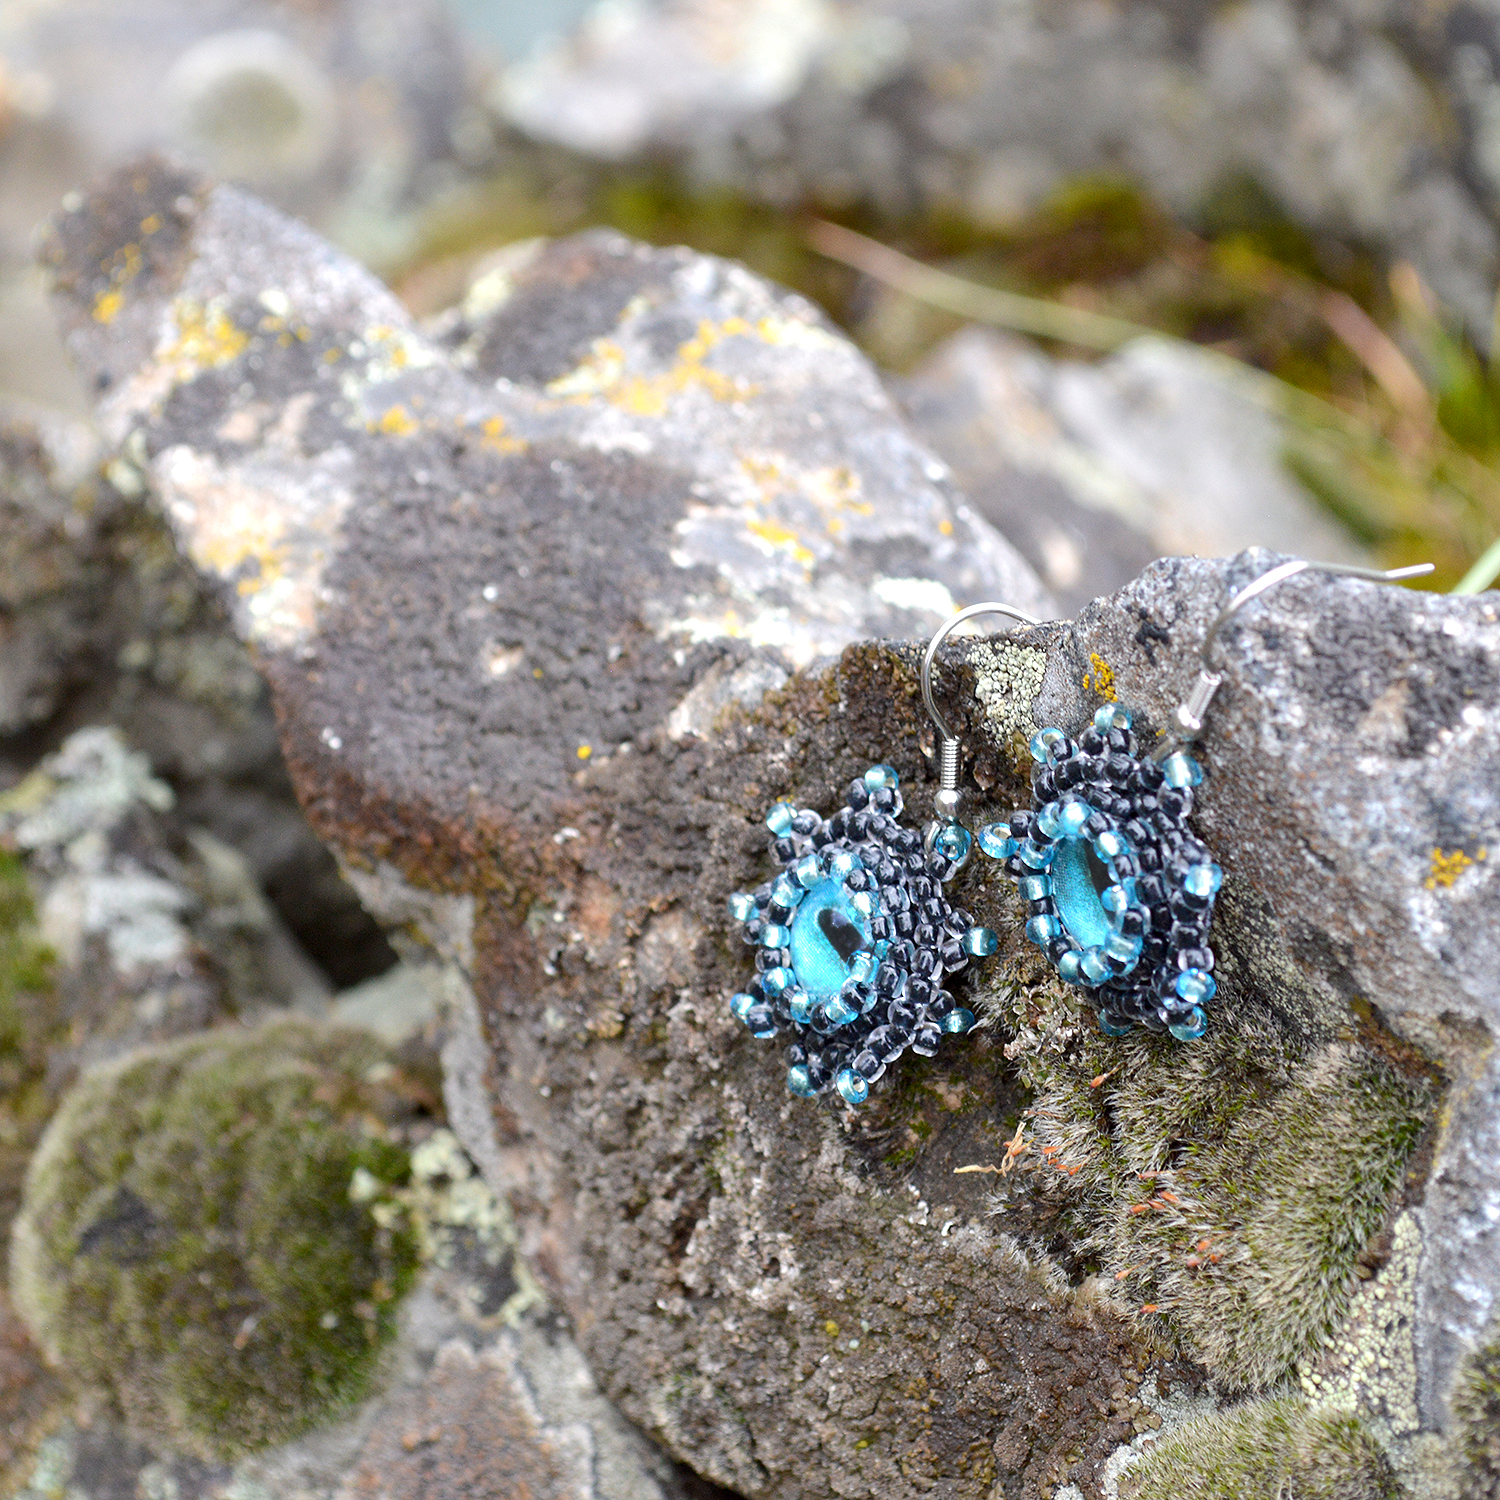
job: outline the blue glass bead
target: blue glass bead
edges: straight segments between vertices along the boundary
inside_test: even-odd
[[[978,957],[985,957],[994,953],[998,946],[998,938],[993,930],[981,925],[969,928],[962,938],[962,946],[968,954]]]
[[[1030,919],[1025,926],[1025,936],[1038,946],[1045,948],[1048,942],[1062,932],[1062,925],[1055,916],[1041,915]]]
[[[1048,839],[1056,839],[1064,832],[1060,816],[1064,804],[1058,801],[1054,801],[1045,805],[1036,816],[1033,826]]]
[[[808,1068],[804,1065],[799,1064],[789,1068],[787,1076],[787,1087],[792,1093],[804,1097],[812,1097],[817,1091],[812,1083]]]
[[[895,789],[899,784],[899,777],[895,769],[885,763],[869,768],[864,774],[863,779],[865,784],[872,792],[885,788]]]
[[[1121,882],[1108,886],[1099,896],[1099,901],[1105,911],[1116,915],[1127,909],[1131,903],[1129,890]]]
[[[804,888],[783,873],[773,883],[771,893],[772,903],[788,908],[794,908],[801,900],[805,893]]]
[[[856,869],[861,867],[861,862],[858,857],[853,851],[841,850],[832,855],[828,862],[829,871],[831,875],[839,879],[843,880]]]
[[[820,860],[815,853],[810,853],[792,865],[791,874],[793,879],[805,889],[810,890],[824,878]]]
[[[1019,846],[1017,841],[1011,836],[1008,822],[997,822],[985,826],[979,830],[978,839],[980,848],[985,855],[994,860],[1003,861],[1011,857]]]
[[[848,899],[850,904],[857,913],[866,918],[873,916],[879,908],[879,903],[876,897],[869,891],[854,892]]]
[[[777,1026],[774,1014],[769,1006],[762,1002],[752,1007],[747,1013],[744,1019],[753,1036],[762,1041],[776,1036]]]
[[[835,997],[853,972],[852,963],[870,944],[869,914],[860,898],[869,896],[867,892],[849,893],[839,879],[827,877],[811,889],[800,904],[790,930],[788,946],[797,981],[817,1001]]]
[[[1050,865],[1055,851],[1055,845],[1039,845],[1029,838],[1020,845],[1019,856],[1025,864],[1034,869],[1045,869]]]
[[[1130,730],[1132,726],[1132,717],[1129,711],[1118,703],[1107,703],[1097,710],[1093,718],[1094,727],[1103,735],[1114,729]]]
[[[967,859],[972,845],[972,840],[968,831],[959,824],[949,824],[942,829],[935,838],[933,847],[947,859],[960,863]]]
[[[961,1034],[974,1026],[976,1019],[973,1012],[959,1005],[948,1012],[942,1019],[940,1023],[943,1030],[951,1034]]]
[[[1117,1038],[1123,1037],[1129,1034],[1133,1028],[1129,1024],[1117,1025],[1109,1021],[1101,1014],[1098,1019],[1101,1032],[1108,1037]]]
[[[1201,1006],[1195,1005],[1187,1018],[1181,1021],[1169,1024],[1168,1029],[1171,1035],[1179,1041],[1190,1041],[1200,1038],[1206,1030],[1206,1016]]]
[[[1114,932],[1103,946],[1106,955],[1126,965],[1124,972],[1129,972],[1139,959],[1143,948],[1143,939],[1139,936]]]
[[[857,1017],[860,1012],[858,1007],[850,1004],[844,999],[842,992],[822,1002],[829,1022],[834,1027],[846,1025]]]
[[[1175,787],[1198,786],[1204,779],[1203,769],[1195,759],[1181,751],[1176,751],[1161,761],[1161,769],[1168,785]]]
[[[807,992],[799,987],[795,987],[786,992],[791,1019],[799,1025],[807,1025],[811,1023],[814,1000]]]
[[[1114,930],[1113,922],[1101,903],[1089,861],[1089,846],[1084,840],[1074,838],[1059,844],[1050,871],[1056,910],[1068,932],[1085,948],[1095,948],[1104,943]]]
[[[1190,968],[1178,975],[1175,988],[1180,997],[1196,1002],[1210,999],[1217,993],[1217,983],[1212,975],[1200,969]]]
[[[877,954],[867,950],[862,950],[854,955],[849,964],[851,979],[861,983],[867,982],[872,978],[877,966]]]
[[[781,948],[787,946],[791,936],[790,928],[774,923],[767,923],[760,937],[760,945],[767,948]]]
[[[753,897],[747,893],[737,892],[730,896],[727,904],[730,915],[739,922],[746,922],[753,918],[759,909]]]
[[[869,1083],[851,1068],[845,1067],[838,1072],[835,1078],[835,1085],[839,1093],[848,1104],[856,1106],[865,1103],[869,1094]]]
[[[790,829],[797,810],[791,803],[783,801],[775,804],[768,812],[765,819],[766,825],[777,838],[783,837]]]
[[[1058,816],[1061,834],[1065,837],[1078,836],[1094,810],[1087,802],[1076,799],[1070,799],[1063,804]]]
[[[1086,983],[1097,985],[1109,977],[1110,969],[1102,951],[1099,947],[1090,947],[1084,951],[1080,963],[1080,971]]]
[[[729,1009],[736,1019],[743,1022],[749,1009],[757,1003],[756,997],[744,992],[739,992],[732,995],[729,1000]]]
[[[760,977],[761,987],[769,994],[778,994],[786,989],[792,978],[792,971],[784,965],[764,971]]]
[[[1093,848],[1099,858],[1105,860],[1112,859],[1118,855],[1131,852],[1131,847],[1128,840],[1114,829],[1105,829],[1094,841]]]
[[[1056,967],[1059,975],[1066,983],[1079,984],[1084,982],[1081,970],[1082,953],[1077,950],[1070,950],[1059,959]]]
[[[1030,739],[1029,748],[1033,760],[1039,763],[1045,763],[1048,759],[1048,753],[1052,745],[1066,739],[1063,731],[1054,727],[1048,727],[1041,730]]]
[[[1050,895],[1052,890],[1052,881],[1047,875],[1034,875],[1021,878],[1019,882],[1019,889],[1022,896],[1029,901],[1042,899]]]
[[[1221,869],[1213,862],[1190,867],[1182,880],[1182,888],[1189,893],[1198,897],[1209,898],[1215,896],[1222,885],[1223,876]]]

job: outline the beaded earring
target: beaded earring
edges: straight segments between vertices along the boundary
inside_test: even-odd
[[[1208,1023],[1204,1006],[1216,994],[1215,957],[1208,943],[1214,903],[1222,882],[1221,868],[1187,824],[1205,769],[1188,751],[1203,729],[1204,718],[1222,679],[1209,660],[1221,628],[1246,604],[1286,580],[1307,570],[1379,581],[1396,581],[1432,571],[1430,564],[1383,571],[1296,559],[1278,565],[1233,595],[1202,640],[1198,681],[1175,713],[1175,723],[1152,753],[1141,754],[1129,710],[1112,702],[1101,707],[1076,739],[1055,727],[1042,728],[1032,739],[1032,807],[979,831],[979,847],[1015,880],[1030,909],[1025,935],[1044,951],[1063,981],[1091,990],[1104,1034],[1122,1037],[1136,1025],[1186,1041],[1202,1036]]]
[[[727,907],[755,951],[757,978],[729,999],[730,1011],[761,1040],[789,1032],[787,1085],[795,1095],[814,1096],[832,1087],[850,1106],[864,1103],[874,1082],[908,1049],[921,1056],[935,1055],[944,1034],[960,1034],[974,1025],[975,1015],[944,989],[944,980],[998,947],[996,934],[950,903],[944,889],[970,857],[971,835],[956,821],[957,744],[943,755],[937,819],[922,833],[898,822],[904,806],[895,769],[876,764],[848,785],[845,804],[829,818],[782,800],[769,809],[765,820],[780,873],[754,891],[731,895]],[[953,626],[974,614],[994,610],[1034,623],[1006,606],[977,605],[947,621],[929,647],[921,669],[924,698],[945,741],[948,735],[932,704],[929,677],[935,647]]]

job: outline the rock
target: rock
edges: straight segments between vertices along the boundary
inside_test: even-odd
[[[917,826],[931,810],[930,731],[916,686],[920,645],[855,641],[857,631],[928,632],[937,615],[904,604],[1028,586],[1020,564],[936,479],[861,363],[801,305],[722,263],[590,237],[549,247],[487,288],[435,343],[417,335],[359,269],[243,196],[143,164],[62,218],[46,250],[63,325],[86,373],[112,371],[101,416],[161,493],[186,551],[236,590],[235,619],[272,683],[293,778],[372,912],[431,943],[460,1000],[443,1058],[451,1121],[490,1183],[510,1198],[521,1246],[611,1400],[700,1474],[749,1496],[1030,1496],[1068,1485],[1096,1500],[1155,1429],[1146,1392],[1304,1393],[1294,1441],[1315,1446],[1350,1415],[1407,1488],[1456,1496],[1495,1345],[1495,1011],[1500,625],[1495,596],[1447,598],[1309,575],[1257,601],[1221,637],[1194,824],[1227,873],[1214,938],[1221,989],[1204,1042],[1105,1038],[1035,959],[1010,882],[977,859],[952,890],[1000,932],[1001,952],[964,991],[984,1023],[929,1062],[908,1055],[857,1112],[787,1094],[784,1063],[726,1010],[751,970],[721,903],[766,874],[764,809],[780,797],[824,812],[872,761],[895,767]],[[938,700],[961,736],[971,818],[980,823],[1025,799],[1030,729],[1084,724],[1103,701],[1128,703],[1147,742],[1194,680],[1206,628],[1227,597],[1275,560],[1255,550],[1227,560],[1166,559],[1078,616],[1001,642],[952,642],[939,657]],[[113,237],[159,203],[171,228],[107,326],[92,316]],[[788,677],[757,703],[725,688],[737,672],[769,663]],[[1258,1184],[1253,1216],[1235,1194],[1247,1172]]]
[[[213,1461],[292,1436],[363,1397],[381,1346],[395,1332],[395,1308],[416,1270],[416,1243],[395,1194],[410,1173],[406,1141],[397,1133],[369,1129],[371,1119],[396,1127],[411,1110],[378,1046],[354,1033],[319,1034],[304,1024],[283,1023],[255,1032],[218,1031],[128,1056],[85,1075],[65,1099],[34,1156],[12,1242],[12,1285],[19,1309],[50,1358],[76,1378],[108,1391],[131,1427],[193,1457]]]
[[[1169,340],[1141,339],[1098,363],[1051,359],[1015,338],[971,328],[946,341],[897,391],[916,431],[953,469],[955,480],[983,516],[1017,543],[1063,604],[1074,608],[1119,587],[1157,556],[1176,554],[1227,555],[1253,546],[1331,561],[1367,561],[1351,537],[1309,499],[1281,464],[1287,433],[1257,378],[1209,352]]]
[[[1487,338],[1500,199],[1500,154],[1495,151],[1495,19],[1468,6],[1417,21],[1396,5],[1333,0],[1306,10],[1281,0],[1184,13],[1142,0],[1103,15],[1089,4],[992,6],[980,0],[916,0],[831,6],[820,0],[761,0],[721,10],[692,0],[664,0],[623,12],[599,6],[568,41],[508,68],[494,91],[498,112],[533,137],[603,160],[666,161],[690,181],[730,186],[779,205],[809,200],[870,207],[883,216],[954,215],[1001,228],[1015,223],[1069,177],[1126,174],[1188,218],[1223,218],[1247,177],[1310,230],[1376,244],[1415,263],[1443,300]]]

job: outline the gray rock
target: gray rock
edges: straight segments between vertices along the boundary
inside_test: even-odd
[[[775,1048],[754,1041],[724,1007],[750,971],[721,902],[766,874],[763,809],[780,795],[828,812],[849,778],[877,759],[896,766],[919,824],[933,787],[913,645],[845,644],[863,630],[927,631],[938,592],[1041,593],[1006,548],[940,484],[861,361],[799,302],[720,262],[590,237],[549,247],[490,286],[434,343],[402,321],[382,288],[310,235],[239,195],[144,163],[62,218],[45,252],[63,325],[86,374],[111,372],[101,417],[164,499],[188,555],[235,590],[234,617],[273,684],[290,766],[312,815],[385,923],[432,942],[460,1003],[444,1061],[452,1118],[490,1184],[509,1196],[520,1246],[610,1399],[698,1472],[748,1495],[1015,1496],[1125,1483],[1133,1436],[1152,1426],[1142,1387],[1262,1395],[1299,1380],[1313,1427],[1336,1410],[1421,1494],[1457,1494],[1469,1406],[1500,1274],[1494,1258],[1495,861],[1500,625],[1494,594],[1460,600],[1307,577],[1258,602],[1220,641],[1225,682],[1204,739],[1196,824],[1228,873],[1215,933],[1222,990],[1203,1042],[1109,1041],[1035,961],[1009,881],[977,861],[955,889],[1001,933],[1002,954],[970,991],[986,1022],[929,1064],[908,1057],[860,1113],[789,1097]],[[1029,723],[1083,724],[1103,699],[1127,701],[1149,734],[1191,683],[1205,625],[1232,589],[1273,560],[1252,551],[1228,561],[1166,560],[1078,617],[1006,643],[954,642],[939,660],[938,696],[960,733],[976,822],[1024,798]],[[168,236],[108,326],[92,316],[114,235],[160,205]],[[795,672],[748,707],[729,683],[748,666]]]
[[[982,223],[1011,224],[1070,176],[1125,172],[1182,214],[1197,215],[1236,178],[1252,177],[1306,227],[1374,243],[1414,262],[1443,298],[1487,338],[1500,196],[1495,19],[1472,6],[1445,10],[1446,25],[1396,4],[1333,0],[1303,8],[1279,0],[1193,11],[1140,1],[1103,12],[1088,4],[991,6],[979,0],[900,0],[833,7],[818,0],[763,0],[728,8],[664,0],[633,9],[599,6],[569,40],[508,69],[496,87],[496,108],[537,138],[610,160],[670,159],[692,181],[731,184],[772,202],[868,203],[886,216],[957,210]],[[1428,90],[1435,89],[1460,130],[1447,134]]]
[[[1119,587],[1155,557],[1174,554],[1228,555],[1252,546],[1332,561],[1367,561],[1348,533],[1312,502],[1281,465],[1288,434],[1261,378],[1208,351],[1165,339],[1140,339],[1098,363],[1052,359],[1016,338],[972,328],[950,338],[897,391],[917,432],[949,465],[977,510],[1018,545],[1065,606],[1076,608]]]

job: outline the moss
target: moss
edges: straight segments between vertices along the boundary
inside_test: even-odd
[[[393,1192],[409,1173],[408,1154],[379,1119],[389,1112],[389,1062],[371,1039],[286,1021],[252,1031],[220,1030],[141,1052],[85,1075],[65,1098],[33,1159],[12,1246],[12,1289],[18,1307],[51,1357],[77,1379],[105,1390],[134,1427],[180,1451],[217,1461],[294,1435],[364,1396],[416,1264],[415,1244]],[[370,1179],[393,1191],[369,1191]]]
[[[1500,1330],[1493,1330],[1498,1334],[1469,1360],[1456,1386],[1451,1402],[1460,1435],[1459,1444],[1468,1470],[1462,1494],[1465,1500],[1491,1500],[1500,1495]]]
[[[1035,1094],[1023,1164],[1042,1179],[1043,1190],[1066,1206],[1080,1266],[1094,1263],[1119,1309],[1152,1332],[1172,1338],[1226,1389],[1266,1388],[1288,1375],[1298,1360],[1323,1344],[1346,1318],[1361,1256],[1390,1216],[1433,1103],[1434,1085],[1357,1042],[1296,1043],[1263,1012],[1227,1002],[1206,1037],[1189,1047],[1143,1034],[1107,1040],[1056,985],[1041,979],[1015,987],[1008,1020],[1019,1031],[1018,1061]]]
[[[36,933],[33,904],[24,865],[17,856],[0,849],[0,1092],[11,1097],[24,1079],[35,1072],[40,1063],[38,1032],[44,1027],[53,991],[52,974],[54,956]]]
[[[1400,1500],[1404,1491],[1376,1442],[1353,1414],[1315,1410],[1297,1399],[1277,1398],[1252,1402],[1232,1411],[1204,1416],[1180,1428],[1151,1448],[1120,1484],[1125,1500],[1291,1500]]]

